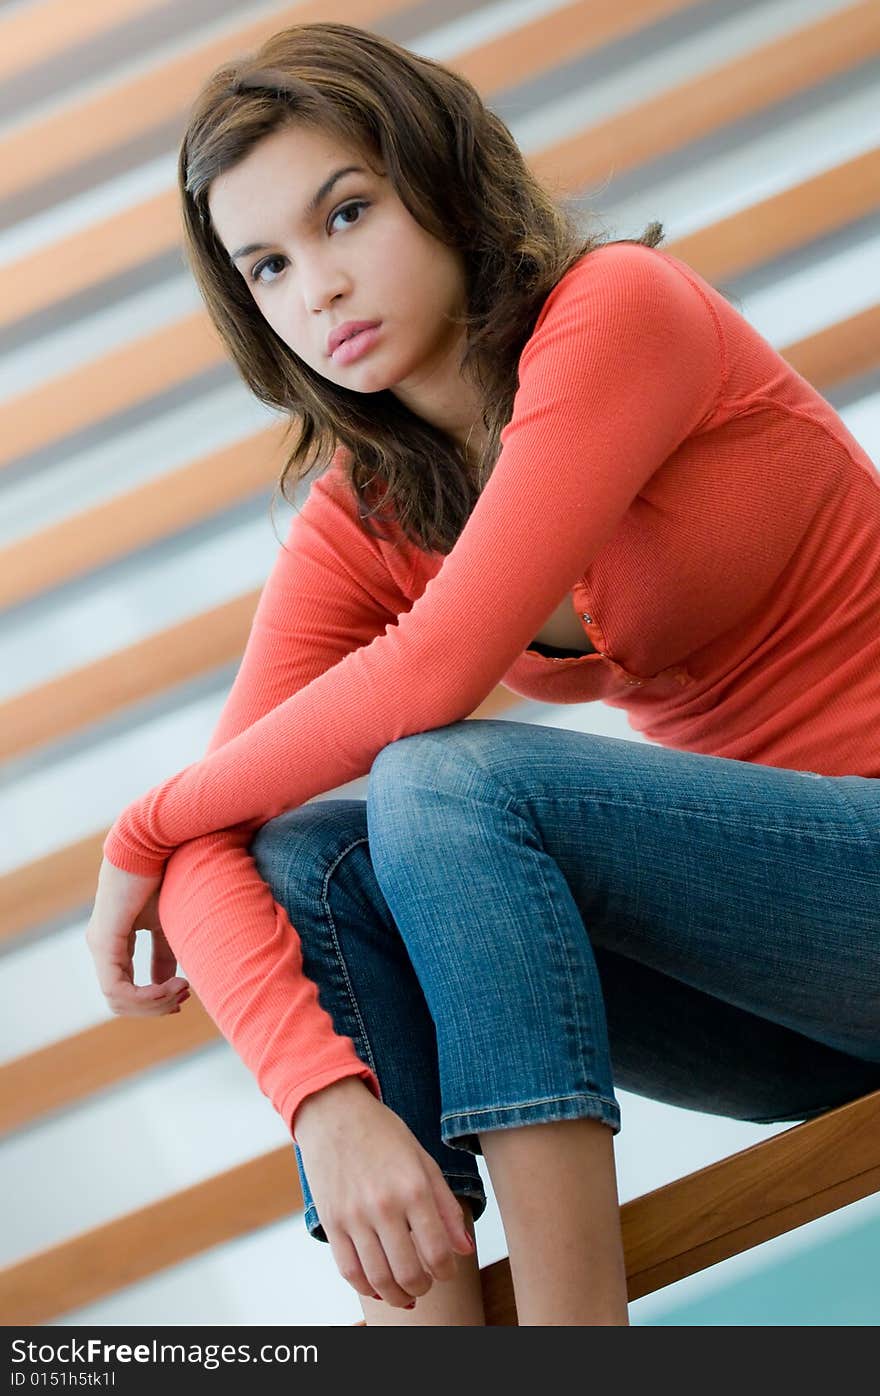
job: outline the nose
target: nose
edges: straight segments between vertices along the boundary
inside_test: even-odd
[[[313,316],[319,316],[326,313],[344,293],[344,277],[342,271],[328,262],[321,263],[319,254],[311,264],[301,263],[298,269],[298,280],[304,305]]]

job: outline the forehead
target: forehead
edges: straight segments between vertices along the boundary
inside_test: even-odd
[[[255,145],[245,158],[213,180],[208,192],[208,206],[216,232],[228,249],[246,239],[254,230],[254,214],[258,211],[261,222],[270,223],[276,215],[288,217],[292,208],[298,216],[323,180],[338,167],[354,163],[370,170],[361,152],[330,133],[302,127],[287,126],[274,131]]]

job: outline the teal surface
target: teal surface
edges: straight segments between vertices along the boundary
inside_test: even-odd
[[[735,1325],[762,1326],[873,1326],[880,1323],[880,1216],[824,1240],[796,1255],[769,1262],[761,1272],[742,1277],[704,1297],[682,1303],[640,1321],[645,1326],[712,1326]],[[630,1325],[639,1325],[638,1302],[631,1306]]]

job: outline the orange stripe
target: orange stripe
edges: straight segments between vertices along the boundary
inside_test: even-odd
[[[166,0],[75,0],[39,0],[0,18],[0,80],[12,77],[61,53],[64,49],[93,40],[141,14],[164,7]]]

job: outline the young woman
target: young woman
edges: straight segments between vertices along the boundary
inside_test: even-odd
[[[533,179],[509,132],[465,79],[374,34],[342,24],[303,24],[274,35],[257,54],[217,70],[196,99],[179,156],[180,192],[189,262],[212,319],[248,386],[298,431],[280,484],[322,466],[266,581],[239,671],[206,755],[130,804],[109,832],[87,939],[114,1012],[162,1015],[181,1003],[180,961],[205,1007],[291,1129],[310,1234],[329,1243],[370,1324],[484,1324],[473,1228],[486,1203],[475,1155],[483,1153],[504,1220],[520,1324],[627,1324],[626,1285],[612,1139],[622,1126],[615,1086],[696,1110],[759,1122],[803,1120],[880,1087],[880,475],[829,404],[695,270],[660,249],[657,223],[637,241],[589,239]],[[550,704],[600,700],[625,710],[640,743],[470,715],[498,684]],[[138,926],[154,934],[153,985],[134,987],[131,949]],[[368,800],[314,798],[369,772]]]

